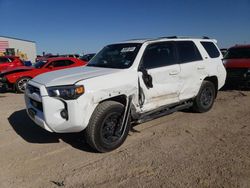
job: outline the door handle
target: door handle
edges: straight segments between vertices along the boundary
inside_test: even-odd
[[[169,75],[177,75],[179,72],[175,70],[171,71],[170,70]]]
[[[198,66],[197,68],[198,70],[202,70],[205,69],[205,66]]]

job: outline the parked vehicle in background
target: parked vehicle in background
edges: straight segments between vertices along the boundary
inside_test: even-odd
[[[28,81],[38,75],[43,73],[57,70],[69,68],[86,65],[86,62],[83,61],[75,58],[59,57],[57,58],[50,58],[45,61],[40,61],[35,63],[32,67],[28,67],[24,66],[16,68],[8,69],[0,74],[0,86],[4,87],[8,89],[9,88],[16,90],[18,92],[24,92]]]
[[[37,56],[36,61],[36,62],[41,61],[45,61],[50,58],[59,57],[59,55],[47,54],[43,56]]]
[[[235,88],[242,87],[249,87],[250,85],[250,45],[236,45],[236,46],[229,48],[224,58],[223,62],[225,67],[226,67],[227,73],[227,77],[226,84],[227,86],[231,86]]]
[[[19,57],[13,56],[0,56],[0,72],[1,72],[6,69],[15,67],[24,66],[23,62],[21,61]]]
[[[222,63],[222,56],[217,46],[215,40],[205,38],[201,39],[170,37],[166,37],[150,40],[134,40],[116,44],[112,44],[105,47],[96,55],[90,61],[87,66],[64,70],[44,74],[38,76],[29,82],[25,94],[26,107],[29,116],[34,122],[50,132],[64,133],[67,132],[79,132],[85,129],[85,134],[86,140],[92,148],[100,152],[105,152],[113,150],[120,146],[125,140],[128,134],[130,127],[130,122],[140,123],[180,110],[190,108],[197,112],[204,112],[209,111],[212,107],[218,91],[225,83],[226,73],[225,69]]]
[[[68,57],[79,58],[81,56],[78,54],[64,54],[62,55],[58,55],[61,57]]]
[[[89,62],[87,61],[90,61],[95,55],[95,53],[90,53],[92,54],[86,54],[80,57],[81,60]]]
[[[23,61],[23,64],[26,66],[32,66],[32,62],[30,61]]]

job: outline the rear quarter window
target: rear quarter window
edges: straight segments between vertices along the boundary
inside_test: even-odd
[[[210,57],[211,58],[216,58],[220,56],[220,52],[219,51],[213,42],[201,42],[202,45],[205,49]]]

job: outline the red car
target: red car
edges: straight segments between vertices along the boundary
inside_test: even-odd
[[[52,71],[68,68],[86,65],[87,63],[84,61],[75,58],[59,57],[57,58],[50,58],[46,61],[40,61],[35,63],[32,67],[28,67],[24,66],[15,68],[8,69],[0,73],[0,88],[1,86],[7,89],[12,88],[18,92],[23,93],[25,90],[26,85],[29,80],[40,74]]]
[[[2,72],[4,70],[9,68],[22,66],[24,65],[22,61],[18,58],[20,57],[10,56],[0,56],[0,72]]]
[[[223,60],[224,65],[227,71],[227,77],[226,84],[227,86],[240,87],[249,87],[250,85],[250,45],[236,45],[236,46],[229,48]]]

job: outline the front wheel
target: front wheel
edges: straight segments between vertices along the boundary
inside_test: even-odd
[[[88,144],[93,148],[99,152],[106,152],[111,151],[119,147],[124,142],[128,135],[130,122],[127,123],[122,131],[121,130],[124,114],[124,105],[118,102],[112,101],[106,101],[100,104],[99,104],[95,110],[85,131],[85,137],[87,141]]]
[[[194,100],[193,110],[200,113],[209,111],[212,107],[214,102],[215,96],[216,90],[215,92],[215,87],[213,83],[209,81],[203,81],[203,82],[201,86],[200,90],[198,94]]]
[[[18,79],[15,84],[15,88],[18,93],[24,93],[26,88],[26,86],[28,82],[31,78],[27,77],[23,77],[19,79]]]

